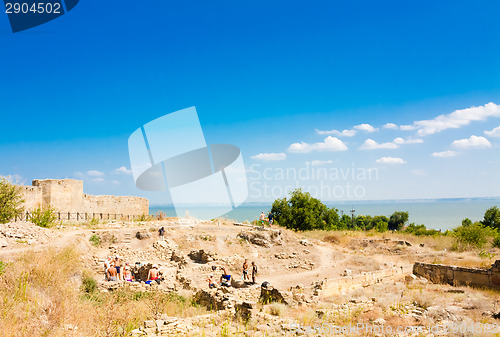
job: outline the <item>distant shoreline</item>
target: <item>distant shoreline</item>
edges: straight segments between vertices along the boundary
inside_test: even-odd
[[[354,209],[356,215],[368,215],[373,216],[380,215],[389,216],[396,211],[409,211],[409,223],[424,224],[428,229],[447,230],[459,226],[464,218],[468,218],[475,222],[483,219],[484,213],[487,209],[493,206],[500,206],[500,198],[449,198],[447,199],[415,199],[371,201],[353,201],[329,203],[325,202],[328,207],[335,207],[341,213],[350,215],[350,211]],[[267,212],[271,210],[272,202],[266,203],[246,203],[227,213],[221,212],[221,217],[240,222],[257,220],[261,212]],[[150,205],[150,214],[154,214],[159,211],[163,212],[168,216],[185,216],[186,211],[192,216],[202,219],[208,219],[204,215],[213,214],[213,210],[221,206],[212,205],[208,206],[186,205],[177,208],[178,215],[173,205],[167,206]]]
[[[439,202],[461,202],[500,201],[500,196],[498,197],[472,197],[454,198],[450,198],[408,199],[392,199],[370,200],[361,200],[323,201],[324,204],[331,206],[337,204],[345,205],[358,204],[389,204],[393,203],[397,204],[414,203]],[[182,204],[176,205],[182,207],[220,207],[227,206],[224,204],[210,203],[196,204]],[[267,206],[272,205],[273,201],[263,202],[249,202],[243,203],[240,207],[250,207]],[[169,207],[174,207],[174,204],[150,204],[150,208]]]

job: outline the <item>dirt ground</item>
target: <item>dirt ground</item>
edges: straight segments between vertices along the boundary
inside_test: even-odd
[[[256,335],[287,335],[300,335],[296,330],[285,328],[283,324],[320,324],[327,317],[338,324],[360,322],[397,327],[428,324],[495,324],[496,320],[491,316],[498,312],[499,294],[493,291],[433,284],[424,279],[410,276],[413,262],[445,263],[486,268],[495,261],[495,251],[480,255],[475,252],[450,252],[445,243],[422,238],[386,234],[333,232],[329,233],[298,233],[278,227],[266,230],[237,225],[225,220],[209,221],[169,219],[142,223],[120,222],[101,223],[93,228],[79,224],[68,224],[47,231],[48,240],[27,242],[12,235],[0,252],[0,260],[9,261],[25,250],[42,250],[47,246],[63,247],[69,244],[77,246],[84,256],[85,268],[93,270],[95,279],[104,284],[103,262],[106,257],[119,255],[123,262],[136,265],[158,264],[165,278],[164,287],[191,289],[195,291],[208,288],[206,279],[211,273],[217,281],[221,274],[220,267],[225,267],[235,280],[242,284],[242,266],[245,259],[258,265],[257,284],[245,284],[247,299],[258,301],[260,285],[265,281],[281,292],[291,292],[294,299],[287,308],[262,320],[267,321],[273,329],[255,329]],[[377,275],[387,270],[403,270],[398,276],[384,278],[370,284],[361,284],[323,293],[324,285],[331,281],[352,279],[370,273]],[[206,258],[197,260],[189,256],[201,250]],[[474,330],[453,335],[482,335]],[[162,226],[166,231],[164,239],[159,238],[158,230]],[[92,244],[91,237],[99,237],[100,243]],[[444,333],[421,334],[423,335],[451,335]],[[238,298],[238,289],[233,289],[232,294]],[[372,335],[372,333],[355,333],[353,335]],[[403,333],[408,337],[419,334]]]

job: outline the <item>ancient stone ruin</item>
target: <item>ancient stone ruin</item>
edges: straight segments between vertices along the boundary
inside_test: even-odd
[[[500,260],[496,260],[490,269],[469,268],[454,266],[443,265],[441,264],[415,263],[413,269],[413,274],[424,277],[432,282],[449,284],[455,286],[473,286],[500,289]]]
[[[145,215],[149,214],[149,201],[145,198],[129,196],[122,196],[104,195],[96,196],[83,193],[83,181],[71,179],[50,179],[38,180],[32,181],[32,186],[21,186],[25,202],[24,206],[26,211],[32,211],[40,207],[50,206],[62,213],[96,214],[100,215],[105,214],[136,216]],[[85,220],[84,215],[78,220]]]

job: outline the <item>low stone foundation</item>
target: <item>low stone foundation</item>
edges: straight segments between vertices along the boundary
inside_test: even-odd
[[[436,264],[420,263],[418,262],[414,264],[413,270],[413,274],[424,277],[435,283],[442,283],[457,286],[470,286],[485,287],[495,289],[500,289],[500,260],[497,260],[490,269],[469,268]]]

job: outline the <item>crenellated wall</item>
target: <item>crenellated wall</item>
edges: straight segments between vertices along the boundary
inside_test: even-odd
[[[46,179],[42,180],[33,180],[32,186],[22,186],[23,196],[25,203],[25,209],[31,211],[40,206],[43,207],[49,205],[60,212],[81,213],[98,213],[109,214],[138,215],[149,214],[149,201],[145,198],[129,196],[120,196],[106,195],[94,196],[83,193],[83,181],[71,179]]]
[[[413,272],[415,275],[424,277],[435,283],[446,283],[455,286],[474,286],[491,288],[496,289],[500,289],[500,260],[497,260],[490,269],[468,268],[438,264],[418,263],[414,263]]]

